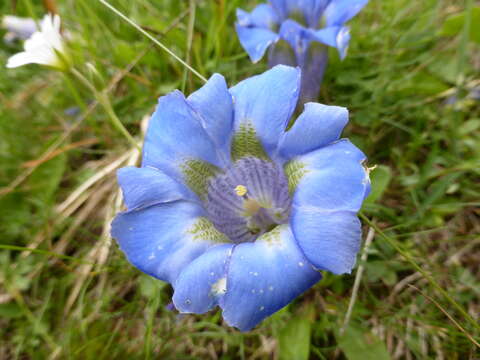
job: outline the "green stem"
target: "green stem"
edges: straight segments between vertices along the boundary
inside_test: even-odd
[[[114,110],[108,97],[105,93],[100,93],[102,94],[98,94],[99,98],[99,101],[102,105],[109,116],[110,120],[112,121],[112,125],[118,129],[124,136],[137,150],[142,151],[139,145],[128,131],[121,122],[117,116]]]
[[[59,259],[65,260],[69,260],[81,263],[88,264],[94,264],[90,261],[87,261],[71,256],[61,254],[50,251],[44,250],[25,247],[18,246],[6,244],[0,244],[0,249],[12,251],[22,251],[30,252],[30,253],[43,255],[55,257]]]
[[[480,324],[471,317],[465,309],[452,298],[449,293],[440,286],[435,279],[418,265],[408,253],[408,252],[404,250],[398,242],[392,238],[388,236],[375,224],[366,216],[360,212],[359,215],[367,224],[375,230],[377,234],[385,240],[401,254],[433,287],[444,296],[447,301],[461,313],[464,317],[469,322],[476,328],[480,330]]]
[[[64,73],[65,81],[67,86],[72,94],[73,97],[78,106],[84,111],[86,111],[87,107],[87,105],[80,95],[77,89],[74,85],[70,77],[69,73]]]
[[[39,326],[39,321],[38,317],[30,310],[22,296],[20,292],[16,289],[10,286],[10,285],[6,280],[4,283],[7,290],[13,297],[17,303],[17,304],[23,312],[25,316],[32,325],[32,330],[38,332],[43,338],[52,351],[55,353],[59,352],[61,350],[60,346],[56,344],[54,340],[42,326]]]
[[[190,64],[191,56],[191,51],[194,33],[195,17],[196,4],[195,0],[190,0],[189,5],[189,10],[190,14],[188,26],[187,41],[187,47],[186,56],[185,60],[187,64]],[[185,68],[182,81],[182,92],[185,92],[188,74],[187,68]],[[189,83],[190,87],[192,85]]]
[[[105,91],[98,91],[92,83],[82,75],[79,71],[72,67],[70,70],[72,74],[82,82],[88,89],[92,91],[96,98],[99,104],[101,104],[106,112],[113,126],[136,148],[141,152],[141,148],[132,136],[120,121],[115,112],[108,96]]]

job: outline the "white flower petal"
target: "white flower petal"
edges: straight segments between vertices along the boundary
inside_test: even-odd
[[[15,55],[10,58],[7,63],[8,68],[16,67],[31,63],[35,63],[45,65],[61,68],[62,66],[62,60],[58,57],[57,52],[64,53],[64,49],[62,37],[60,30],[61,21],[58,15],[47,14],[42,20],[40,26],[40,30],[32,34],[30,38],[25,41],[24,46],[25,51]]]
[[[21,66],[28,64],[33,63],[34,59],[30,53],[25,52],[21,52],[10,57],[7,61],[6,67],[9,68],[13,68]]]

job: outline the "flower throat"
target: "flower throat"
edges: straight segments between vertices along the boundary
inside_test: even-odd
[[[291,205],[291,201],[288,191],[288,183],[283,170],[270,161],[251,157],[245,157],[240,159],[222,173],[211,179],[208,185],[207,196],[205,200],[205,207],[210,219],[217,229],[227,235],[231,241],[237,243],[254,241],[260,236],[276,227],[277,225],[287,223]]]

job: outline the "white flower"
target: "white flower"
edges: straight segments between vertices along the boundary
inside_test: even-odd
[[[30,18],[25,18],[9,15],[5,15],[2,20],[2,27],[6,29],[7,33],[5,34],[4,38],[6,42],[10,42],[18,38],[24,40],[28,39],[36,30],[37,28],[34,20]]]
[[[61,69],[65,68],[65,61],[66,57],[62,36],[60,32],[60,19],[58,15],[46,14],[40,25],[40,30],[33,33],[31,37],[25,41],[24,46],[25,51],[14,55],[7,60],[7,68],[13,68],[32,63],[40,64],[50,66]]]

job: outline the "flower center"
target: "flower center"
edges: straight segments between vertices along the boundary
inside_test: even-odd
[[[288,183],[282,168],[272,162],[252,157],[244,157],[236,162],[224,172],[211,179],[208,185],[208,191],[205,203],[205,207],[210,219],[217,229],[229,237],[231,241],[237,243],[254,241],[258,237],[276,227],[277,225],[287,223],[291,205],[291,201],[288,190]]]

